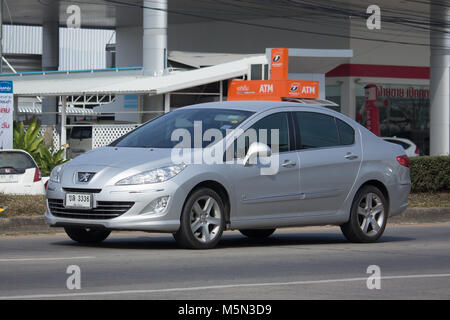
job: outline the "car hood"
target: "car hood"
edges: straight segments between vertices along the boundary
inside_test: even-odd
[[[102,147],[83,154],[70,161],[68,165],[73,166],[80,166],[91,165],[112,167],[126,169],[146,164],[155,163],[156,164],[163,163],[170,164],[171,149],[138,148]]]
[[[171,149],[133,148],[102,147],[83,154],[70,161],[64,165],[62,173],[61,182],[63,187],[94,188],[101,188],[106,185],[114,184],[118,181],[129,176],[157,168],[172,165],[171,156]],[[78,173],[84,172],[95,173],[88,183],[82,183],[78,181]]]

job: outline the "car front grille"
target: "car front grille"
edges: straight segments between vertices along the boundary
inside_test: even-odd
[[[101,189],[96,189],[78,188],[69,188],[63,187],[63,190],[67,192],[82,193],[99,193],[103,190]]]
[[[86,210],[82,209],[65,208],[62,199],[48,199],[48,204],[51,214],[58,217],[78,219],[110,219],[118,217],[127,212],[134,204],[134,202],[101,201],[97,201],[97,206],[98,207]]]

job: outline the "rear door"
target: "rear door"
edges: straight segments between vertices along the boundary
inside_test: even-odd
[[[302,200],[301,209],[303,213],[330,214],[341,208],[351,189],[356,180],[360,165],[362,156],[359,136],[354,128],[342,120],[324,113],[305,111],[295,111],[293,115],[297,141],[296,145],[300,161],[300,192]]]

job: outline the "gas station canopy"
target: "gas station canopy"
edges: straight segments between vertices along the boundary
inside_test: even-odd
[[[263,64],[267,62],[264,54],[203,68],[186,71],[173,72],[162,76],[144,76],[140,70],[122,72],[117,69],[117,71],[79,72],[74,73],[60,72],[55,72],[37,75],[33,74],[2,75],[0,78],[14,81],[14,94],[18,96],[57,96],[80,95],[113,94],[143,94],[158,95],[219,81],[238,77],[246,75],[251,64]]]

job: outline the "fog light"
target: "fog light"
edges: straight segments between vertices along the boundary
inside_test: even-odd
[[[164,211],[167,206],[169,198],[169,196],[163,196],[152,201],[148,206],[148,212],[154,214],[158,214]]]

